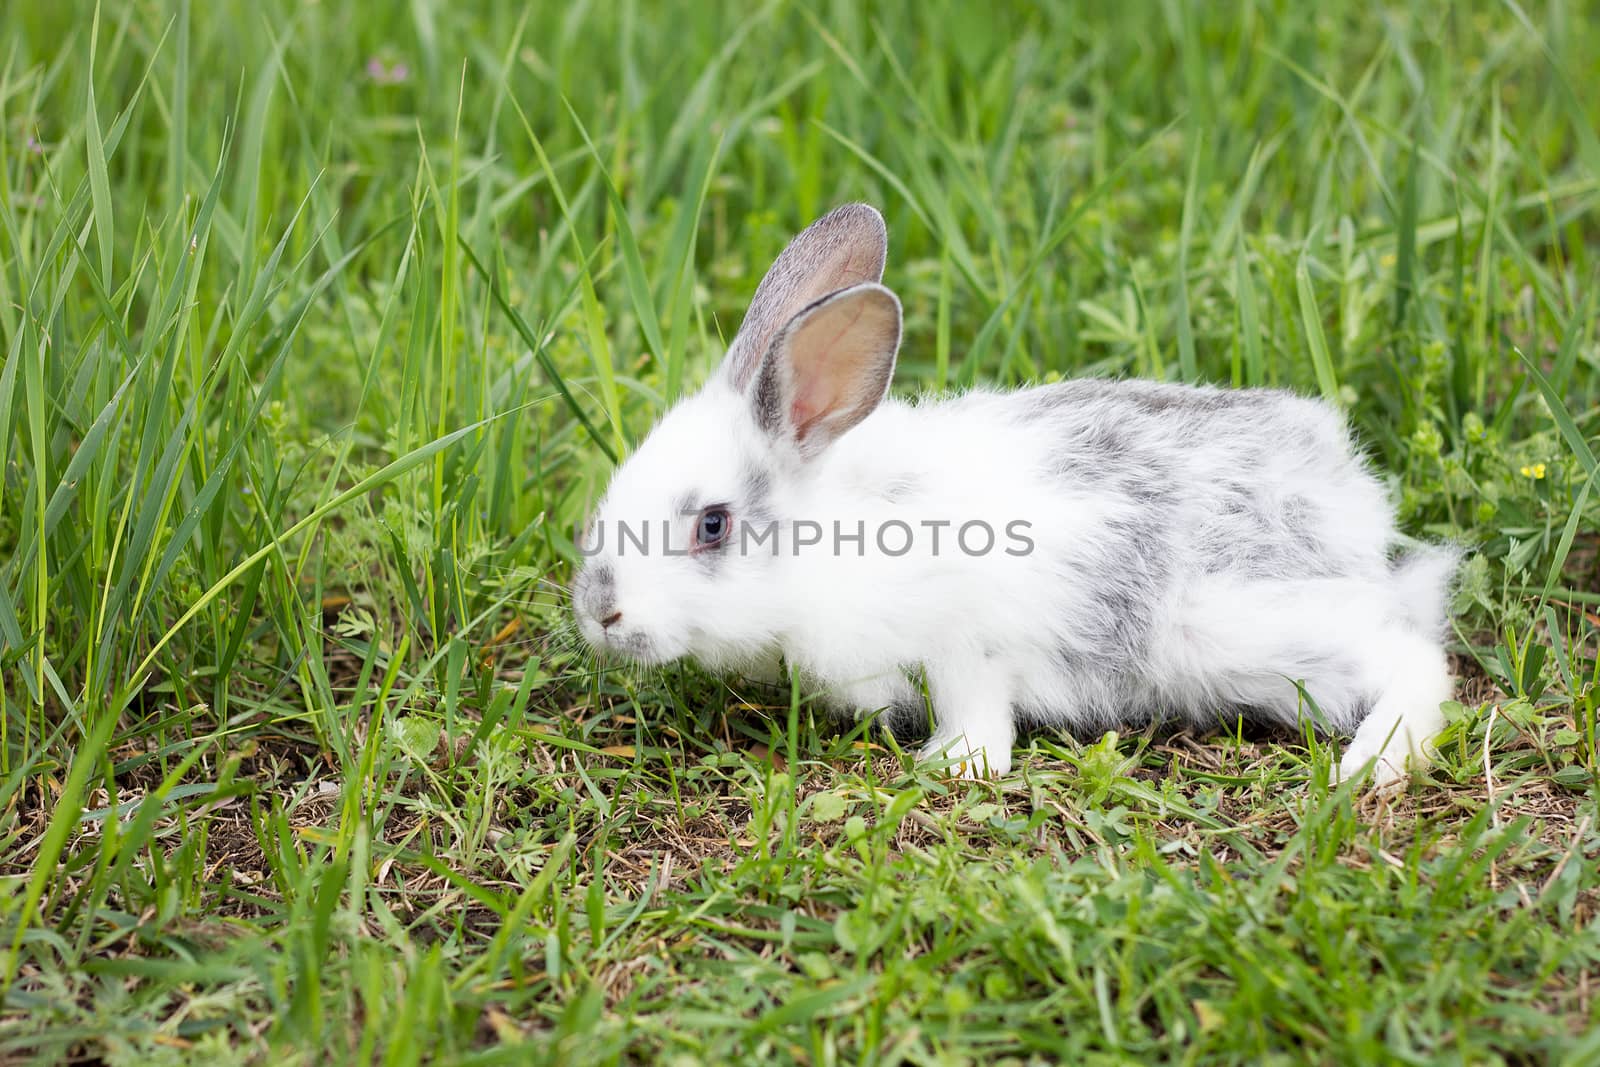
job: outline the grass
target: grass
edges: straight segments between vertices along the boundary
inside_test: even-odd
[[[113,2],[62,1],[0,10],[0,1062],[1030,1061],[1596,1063],[1600,1056],[1600,780],[1597,774],[1600,362],[1595,330],[1600,221],[1600,29],[1582,4],[888,5],[820,4]],[[817,719],[802,694],[745,694],[691,669],[599,673],[576,646],[562,606],[575,527],[627,446],[714,365],[762,271],[790,233],[837,201],[882,204],[907,321],[902,390],[1111,374],[1291,386],[1344,404],[1391,487],[1408,531],[1472,547],[1456,606],[1461,695],[1432,774],[1391,799],[1328,783],[1338,747],[1313,738],[1153,731],[1097,740],[1037,734],[1003,783],[951,783],[857,728]]]

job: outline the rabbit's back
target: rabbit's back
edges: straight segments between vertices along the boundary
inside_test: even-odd
[[[1159,569],[1158,581],[1215,574],[1251,579],[1381,576],[1394,528],[1383,488],[1365,467],[1341,414],[1323,402],[1272,389],[1229,390],[1142,381],[1079,380],[1030,389],[1011,395],[1047,442],[1046,476],[1068,485],[1114,496],[1120,503],[1111,533],[1131,542],[1128,565]]]

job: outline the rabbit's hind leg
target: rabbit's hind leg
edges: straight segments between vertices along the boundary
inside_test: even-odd
[[[1445,653],[1439,643],[1398,625],[1373,633],[1369,664],[1378,697],[1345,749],[1339,768],[1341,777],[1351,778],[1376,758],[1372,784],[1381,788],[1404,779],[1408,760],[1419,769],[1433,753],[1433,741],[1446,724],[1440,705],[1453,696],[1454,682]]]
[[[1408,757],[1425,758],[1431,740],[1445,725],[1439,704],[1451,697],[1453,682],[1442,646],[1395,616],[1384,584],[1347,578],[1266,582],[1212,582],[1193,591],[1173,620],[1176,639],[1164,647],[1179,661],[1166,664],[1162,674],[1187,680],[1181,702],[1200,716],[1220,704],[1257,709],[1288,725],[1307,714],[1321,733],[1354,733],[1340,764],[1340,776],[1350,777],[1375,758],[1374,785],[1384,786],[1403,778]],[[1302,685],[1315,708],[1307,706],[1298,688]]]

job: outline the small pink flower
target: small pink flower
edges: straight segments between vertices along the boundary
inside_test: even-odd
[[[402,83],[409,79],[409,68],[405,63],[396,61],[393,65],[387,65],[379,56],[373,56],[367,61],[365,69],[366,75],[377,85],[392,85]]]

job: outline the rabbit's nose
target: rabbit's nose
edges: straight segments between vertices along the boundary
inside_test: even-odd
[[[609,629],[622,620],[622,614],[620,611],[614,611],[600,620],[601,626],[605,629]]]

